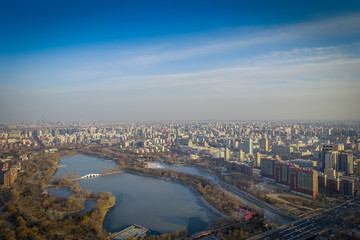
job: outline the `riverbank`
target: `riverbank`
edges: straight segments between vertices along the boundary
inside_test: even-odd
[[[103,191],[112,192],[117,199],[115,207],[100,221],[103,221],[103,228],[110,232],[118,231],[127,225],[135,223],[140,224],[149,228],[160,234],[174,232],[190,226],[190,232],[206,230],[220,215],[206,206],[199,197],[201,195],[195,193],[183,183],[174,181],[168,177],[162,177],[151,175],[147,176],[165,180],[148,180],[144,178],[135,176],[134,172],[124,172],[124,174],[118,174],[98,177],[93,179],[77,181],[81,184],[83,189],[89,189],[95,193]],[[78,156],[62,159],[61,164],[68,164],[68,169],[63,169],[57,174],[64,175],[72,171],[80,171],[81,175],[91,173],[96,173],[100,169],[111,168],[118,168],[116,162],[104,161],[104,158],[86,154],[79,154]],[[98,221],[104,213],[98,215]],[[153,208],[148,208],[147,204],[151,205]],[[160,190],[157,186],[161,186],[161,189],[167,190]],[[147,196],[146,200],[143,196]],[[169,204],[166,199],[169,199]]]
[[[208,169],[203,169],[205,168],[195,165],[182,164],[185,169],[180,168],[180,171],[188,171],[186,168],[194,169],[200,173],[190,173],[195,174],[199,174],[208,178],[215,183],[220,185],[223,190],[226,191],[234,196],[239,198],[245,202],[247,206],[255,205],[252,208],[256,207],[259,212],[264,211],[265,215],[266,215],[268,220],[271,221],[277,225],[287,224],[299,218],[284,211],[282,211],[267,203],[259,199],[247,192],[232,185],[228,184],[222,180],[222,176],[219,174]],[[167,167],[176,171],[177,166],[167,165]],[[277,216],[283,216],[280,218]]]
[[[169,181],[169,180],[177,183],[189,188],[190,189],[197,195],[200,197],[198,199],[208,208],[220,216],[224,218],[228,217],[227,216],[225,212],[223,212],[212,205],[202,196],[202,194],[193,187],[177,179],[173,178],[170,179],[158,176],[145,173],[132,170],[129,170],[125,169],[124,172],[141,176],[150,177],[163,180]]]
[[[134,174],[156,178],[164,180],[170,180],[181,184],[189,188],[198,196],[198,200],[207,208],[218,214],[220,216],[228,218],[225,221],[240,221],[239,217],[235,212],[240,208],[246,208],[252,211],[256,211],[257,208],[252,209],[243,202],[240,201],[231,194],[226,191],[221,189],[219,185],[214,185],[212,181],[211,182],[203,177],[195,175],[173,171],[146,169],[146,163],[150,159],[142,160],[136,155],[128,153],[114,152],[110,149],[102,150],[101,148],[91,149],[87,149],[85,155],[94,156],[103,159],[114,159],[117,163],[120,162],[122,167],[126,169],[126,172]],[[248,222],[249,226],[249,232],[255,231],[250,226],[263,226],[264,222],[263,215],[260,214],[254,222]],[[105,153],[110,154],[108,158],[104,153]],[[101,221],[105,221],[103,217]],[[78,152],[83,154],[83,151]],[[124,158],[128,156],[130,158]]]

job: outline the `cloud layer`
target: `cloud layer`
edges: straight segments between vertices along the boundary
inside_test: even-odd
[[[0,90],[1,112],[0,121],[27,120],[39,120],[43,112],[51,120],[160,120],[183,119],[360,119],[360,99],[359,95],[360,89],[360,45],[359,41],[360,15],[355,14],[350,16],[283,26],[277,26],[270,29],[265,27],[233,29],[229,29],[208,33],[159,39],[153,39],[135,44],[112,43],[76,48],[57,49],[25,55],[13,56],[0,56]]]

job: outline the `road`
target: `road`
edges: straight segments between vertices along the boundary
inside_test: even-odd
[[[258,206],[265,209],[267,211],[272,212],[272,213],[283,217],[287,219],[286,223],[291,222],[300,218],[298,217],[280,210],[270,204],[267,203],[259,199],[253,195],[248,193],[243,190],[236,187],[227,183],[226,183],[218,178],[215,173],[210,170],[202,168],[197,167],[198,170],[205,172],[216,178],[217,183],[225,190],[233,195],[238,196],[245,199],[246,200],[253,203]],[[279,219],[269,216],[268,216],[273,222],[279,225],[283,225],[285,221],[280,221]]]
[[[228,191],[236,194],[237,193],[241,195],[242,196],[247,198],[253,202],[257,205],[267,210],[269,210],[277,214],[293,220],[299,219],[298,218],[298,217],[280,210],[273,206],[265,202],[246,192],[238,188],[219,180],[220,185],[226,190]]]
[[[290,224],[281,226],[272,230],[268,231],[248,239],[253,240],[258,240],[262,239],[269,240],[281,239],[298,240],[303,240],[308,239],[312,237],[333,226],[341,224],[341,222],[335,216],[340,213],[344,216],[351,213],[349,209],[352,207],[360,208],[360,199],[357,198],[350,201],[347,201],[342,204],[330,209],[326,210],[318,211],[312,215],[300,220],[294,222]]]

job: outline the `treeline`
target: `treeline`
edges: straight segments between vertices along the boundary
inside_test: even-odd
[[[93,194],[89,195],[89,197],[97,199],[97,202],[94,208],[87,214],[82,216],[81,219],[81,225],[85,227],[89,232],[93,232],[98,234],[98,238],[107,238],[108,236],[107,232],[103,229],[102,228],[102,224],[104,220],[109,207],[111,207],[115,205],[115,197],[110,194],[112,193],[105,192],[101,192],[97,194]],[[84,194],[91,194],[88,192]]]
[[[212,229],[214,229],[213,233],[218,239],[225,240],[235,240],[246,239],[250,237],[258,234],[268,229],[265,227],[264,218],[260,215],[255,215],[252,219],[245,221],[234,221],[230,219],[219,219],[215,221],[212,225]]]
[[[108,193],[92,194],[87,191],[82,191],[78,182],[74,183],[66,179],[60,180],[60,185],[70,184],[70,186],[76,192],[70,197],[56,198],[46,194],[45,187],[47,182],[55,172],[57,164],[60,159],[60,154],[40,153],[27,162],[27,167],[25,172],[19,174],[17,183],[10,188],[3,188],[1,192],[1,199],[3,199],[2,214],[3,219],[0,219],[0,239],[108,239],[108,234],[101,227],[105,215],[108,207],[115,203],[115,198]],[[69,214],[69,212],[77,212],[84,208],[83,203],[85,197],[97,198],[97,203],[94,209],[88,213]]]

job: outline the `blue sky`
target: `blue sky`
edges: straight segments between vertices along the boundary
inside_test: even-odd
[[[222,120],[261,119],[302,119],[329,120],[360,119],[360,40],[360,1],[354,1],[75,1],[1,1],[0,13],[0,122],[40,120],[43,113],[48,121],[92,121],[216,119]]]

